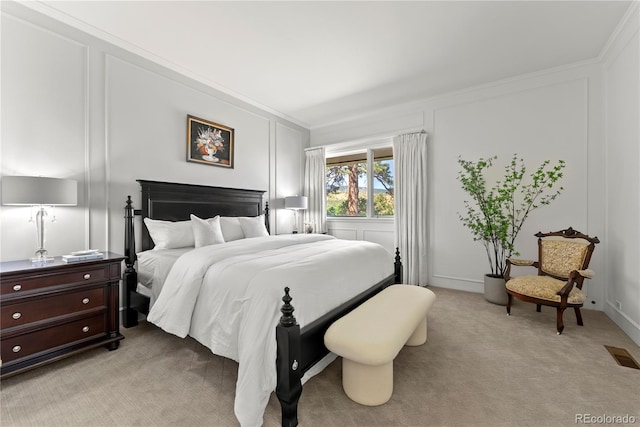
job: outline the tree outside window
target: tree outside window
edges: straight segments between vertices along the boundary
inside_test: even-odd
[[[352,154],[327,158],[326,173],[327,217],[375,217],[394,216],[393,182],[394,172],[392,149],[389,147]],[[369,165],[373,173],[368,173]],[[372,197],[368,197],[371,192]],[[369,216],[368,212],[373,212]]]

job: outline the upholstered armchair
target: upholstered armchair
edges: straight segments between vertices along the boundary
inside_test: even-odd
[[[583,325],[580,309],[583,305],[586,298],[582,290],[584,279],[592,277],[594,273],[588,267],[595,246],[600,240],[596,237],[590,237],[569,227],[568,229],[547,233],[539,232],[534,236],[538,237],[538,261],[508,259],[505,275],[506,289],[508,294],[507,315],[511,315],[511,308],[514,297],[522,301],[536,304],[537,312],[541,311],[541,305],[556,307],[557,313],[557,333],[561,334],[564,328],[563,319],[563,313],[569,307],[574,309],[578,325]],[[511,267],[526,267],[538,268],[537,275],[526,275],[511,277]]]

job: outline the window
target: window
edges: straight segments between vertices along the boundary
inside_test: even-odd
[[[328,217],[391,217],[394,213],[394,186],[393,182],[394,174],[393,152],[391,147],[372,149],[355,153],[331,157],[326,159],[326,204]]]

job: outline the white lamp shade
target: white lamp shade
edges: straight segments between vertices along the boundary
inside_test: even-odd
[[[22,176],[2,176],[2,205],[44,205],[67,206],[77,206],[77,181],[68,179]]]
[[[288,209],[307,209],[308,207],[308,198],[305,196],[290,196],[285,198],[285,208]]]

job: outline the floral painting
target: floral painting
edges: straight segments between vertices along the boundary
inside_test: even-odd
[[[233,168],[234,133],[234,129],[229,127],[189,115],[188,114],[187,127],[187,161],[202,163],[212,165]]]

